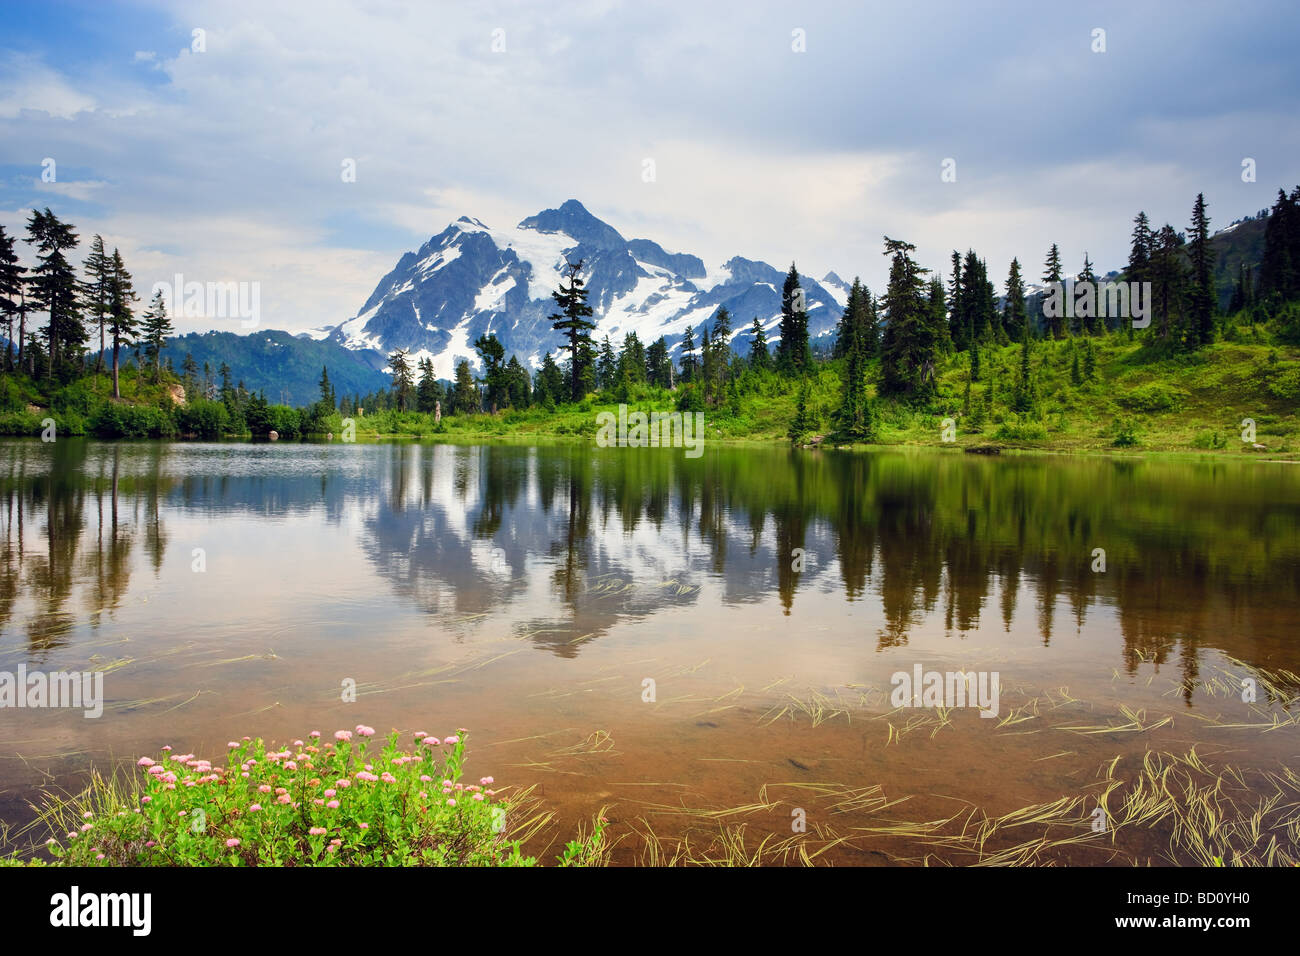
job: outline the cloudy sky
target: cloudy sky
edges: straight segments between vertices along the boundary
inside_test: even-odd
[[[830,269],[883,286],[885,234],[915,242],[924,265],[944,269],[952,249],[976,248],[1000,283],[1014,254],[1036,279],[1048,244],[1059,241],[1067,265],[1077,269],[1086,250],[1102,272],[1124,263],[1131,218],[1140,209],[1184,229],[1197,191],[1205,192],[1215,229],[1270,204],[1279,186],[1300,183],[1300,61],[1295,48],[1300,11],[1295,2],[1004,4],[928,3],[474,2],[97,2],[3,3],[0,39],[0,224],[19,232],[31,206],[48,207],[121,250],[140,290],[181,272],[188,281],[260,281],[263,327],[298,329],[350,318],[397,258],[464,213],[502,227],[574,197],[629,237],[646,237],[714,264],[738,254],[820,276]],[[181,328],[241,328],[232,320],[177,321]],[[1241,180],[1245,158],[1254,159],[1257,181]],[[343,163],[355,160],[356,182],[343,182]],[[42,181],[45,159],[55,160],[55,182]],[[942,181],[946,159],[955,160],[955,182]]]

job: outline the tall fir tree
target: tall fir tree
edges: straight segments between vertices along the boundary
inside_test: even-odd
[[[887,323],[881,349],[881,378],[879,391],[884,395],[895,395],[911,399],[928,399],[935,392],[935,370],[939,352],[940,334],[923,291],[925,284],[923,277],[929,270],[921,268],[912,257],[915,245],[886,237],[884,255],[892,257],[888,288],[882,301]]]
[[[761,370],[767,369],[770,364],[770,357],[766,338],[762,324],[756,316],[753,321],[751,332],[752,336],[751,342],[750,361],[751,367]]]
[[[1203,193],[1198,193],[1194,206],[1187,249],[1190,262],[1190,284],[1188,290],[1188,318],[1187,345],[1194,348],[1212,344],[1214,336],[1214,317],[1216,300],[1210,245],[1209,219]]]
[[[812,356],[808,330],[808,321],[805,296],[795,264],[793,262],[783,285],[781,310],[782,314],[780,329],[781,339],[777,347],[777,367],[788,374],[803,375],[812,367]]]
[[[167,313],[166,303],[161,290],[157,290],[154,294],[149,306],[142,317],[141,338],[147,360],[153,370],[155,382],[162,382],[162,352],[165,346],[165,339],[174,331]]]
[[[1063,281],[1062,262],[1057,244],[1053,243],[1046,258],[1043,279],[1044,284],[1050,288]],[[1064,319],[1062,311],[1058,309],[1056,315],[1050,316],[1045,316],[1047,328],[1053,338],[1061,338],[1064,333]]]
[[[596,325],[589,318],[595,313],[587,303],[588,292],[581,277],[582,260],[566,262],[560,288],[551,295],[559,307],[559,312],[551,315],[553,330],[563,333],[569,342],[561,347],[570,354],[570,400],[577,403],[583,397],[585,383],[594,377],[594,349],[589,335]]]
[[[115,248],[112,256],[109,301],[108,333],[111,342],[113,395],[120,400],[119,355],[121,348],[134,344],[138,328],[138,322],[134,313],[134,304],[137,300],[131,276],[125,267],[119,250]],[[208,365],[205,361],[205,375],[210,376]]]
[[[1013,258],[1006,283],[1006,292],[1003,316],[1003,326],[1009,338],[1017,341],[1023,336],[1023,329],[1028,320],[1025,287],[1018,259]]]

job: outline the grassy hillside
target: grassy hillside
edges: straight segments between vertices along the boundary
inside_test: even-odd
[[[1032,359],[1040,399],[1035,413],[1017,414],[1008,406],[1021,355],[1017,345],[985,350],[982,380],[971,384],[969,409],[966,400],[968,366],[964,355],[949,357],[938,372],[938,397],[925,409],[892,402],[879,402],[879,437],[882,444],[939,445],[944,417],[953,417],[956,427],[955,444],[1067,450],[1131,449],[1261,454],[1252,444],[1264,445],[1268,457],[1300,458],[1300,348],[1249,341],[1217,343],[1195,354],[1160,359],[1120,334],[1093,340],[1096,356],[1096,379],[1073,385],[1071,375],[1075,351],[1082,352],[1081,340],[1036,342]],[[358,437],[403,436],[451,439],[569,437],[595,438],[598,412],[617,410],[618,397],[596,393],[581,404],[479,415],[444,417],[440,427],[426,414],[385,412],[357,419]],[[737,397],[705,411],[706,435],[711,440],[784,440],[795,414],[799,384],[776,376],[743,373]],[[841,386],[839,363],[829,363],[810,382],[809,410],[816,434],[829,433]],[[679,396],[661,389],[643,388],[626,397],[630,408],[672,411]],[[1245,417],[1256,422],[1255,444],[1240,440]]]

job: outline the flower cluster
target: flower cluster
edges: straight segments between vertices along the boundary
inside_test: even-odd
[[[419,732],[408,750],[395,732],[381,748],[371,747],[375,729],[359,724],[352,730],[338,730],[326,741],[318,730],[279,749],[266,746],[260,738],[230,741],[223,766],[165,746],[158,760],[144,756],[137,761],[141,779],[128,804],[114,792],[102,793],[98,812],[87,810],[78,829],[70,829],[65,839],[48,841],[51,854],[65,862],[80,865],[528,865],[534,863],[504,838],[508,806],[493,787],[494,777],[484,775],[475,785],[461,782],[466,731],[439,738]]]

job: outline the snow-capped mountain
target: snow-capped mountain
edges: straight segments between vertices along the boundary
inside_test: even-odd
[[[352,350],[374,350],[385,357],[397,348],[408,348],[413,359],[432,358],[437,376],[450,379],[461,357],[479,363],[472,343],[481,335],[494,332],[507,353],[534,368],[561,344],[561,335],[551,329],[554,299],[566,261],[584,260],[582,273],[594,313],[596,343],[607,335],[617,349],[628,332],[635,332],[646,346],[663,335],[678,358],[683,330],[693,325],[698,332],[724,304],[732,315],[733,347],[745,353],[754,317],[759,318],[773,344],[777,337],[785,269],[737,256],[712,269],[695,255],[669,252],[649,239],[627,239],[573,199],[525,219],[512,229],[497,229],[464,215],[415,251],[406,253],[381,281],[356,315],[336,326],[296,333],[307,338],[327,338]],[[812,340],[832,335],[842,312],[849,285],[832,272],[821,283],[801,275]]]

